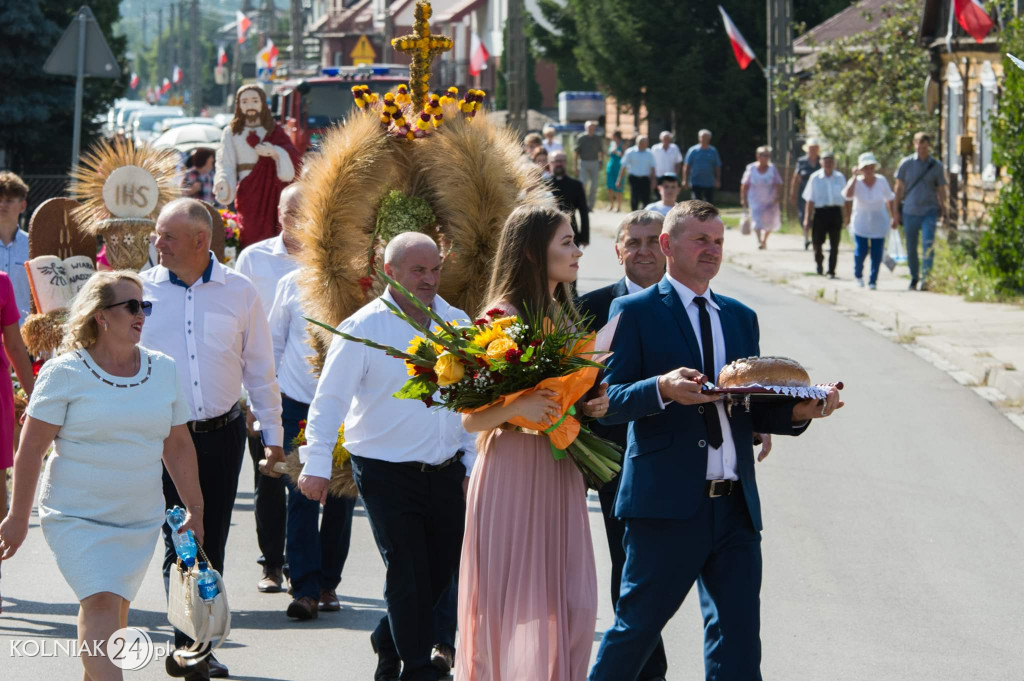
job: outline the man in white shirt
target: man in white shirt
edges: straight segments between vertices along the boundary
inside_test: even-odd
[[[282,591],[285,547],[287,507],[286,484],[282,478],[264,475],[259,471],[258,462],[263,456],[259,432],[251,429],[255,418],[250,410],[247,415],[249,451],[253,462],[255,480],[254,505],[258,545],[262,554],[258,561],[262,566],[263,574],[257,585],[259,592],[274,593]],[[278,213],[282,230],[280,234],[256,243],[242,251],[238,258],[236,271],[250,279],[258,293],[263,310],[269,314],[279,282],[299,266],[293,255],[298,251],[297,227],[301,205],[298,184],[290,184],[282,190]],[[285,437],[284,443],[287,448],[290,444],[290,439]]]
[[[286,609],[287,616],[301,620],[317,619],[319,611],[339,611],[340,605],[336,592],[349,551],[355,498],[327,497],[321,518],[319,500],[308,499],[289,481],[287,485],[287,511],[286,552],[293,600]],[[268,316],[282,401],[282,422],[287,449],[292,449],[315,394],[317,381],[309,361],[310,350],[308,327],[297,282],[300,270],[293,270],[280,281]]]
[[[827,235],[830,243],[829,265],[828,272],[829,277],[835,279],[843,221],[843,211],[846,203],[842,193],[846,182],[844,175],[835,169],[834,152],[826,151],[821,154],[822,168],[810,175],[802,196],[806,203],[804,218],[804,230],[811,230],[817,273],[822,276],[824,262],[823,245]]]
[[[660,144],[654,146],[651,150],[655,160],[655,172],[658,177],[662,176],[672,174],[680,178],[683,160],[683,156],[679,148],[673,141],[672,133],[668,131],[662,131],[659,137]]]
[[[462,428],[460,415],[444,410],[428,409],[416,400],[398,400],[392,396],[408,378],[404,364],[379,351],[336,337],[330,345],[306,426],[307,444],[299,449],[304,465],[298,488],[310,499],[325,501],[331,470],[331,455],[340,425],[345,424],[346,447],[351,454],[353,473],[386,568],[385,598],[389,612],[370,637],[379,658],[375,679],[397,679],[402,665],[404,679],[436,679],[439,671],[430,663],[434,636],[433,609],[450,586],[459,566],[465,514],[464,482],[475,453],[475,439]],[[446,320],[468,320],[467,315],[436,296],[442,262],[435,242],[419,233],[403,233],[390,241],[385,252],[385,272]],[[415,334],[412,328],[386,308],[385,299],[426,325],[427,319],[411,302],[389,287],[381,297],[364,306],[338,327],[348,334],[403,348]]]
[[[28,233],[20,228],[20,216],[27,211],[27,194],[30,188],[18,175],[4,170],[0,175],[0,271],[6,272],[10,278],[20,315],[19,326],[23,325],[26,318],[31,312],[31,296],[27,274],[24,264],[29,258],[28,241]]]
[[[255,288],[248,279],[219,264],[208,249],[213,228],[206,208],[198,200],[183,198],[168,203],[157,218],[157,246],[162,264],[142,273],[145,299],[155,306],[144,328],[141,344],[173,357],[191,412],[189,427],[197,454],[204,505],[205,549],[212,567],[223,573],[225,552],[245,444],[245,426],[238,400],[244,385],[261,428],[267,457],[282,457],[281,399],[274,373],[273,349],[267,322]],[[175,555],[169,528],[165,523],[164,579],[166,584]],[[168,475],[164,470],[164,497],[168,508],[182,503]],[[175,630],[175,645],[180,647],[189,643],[185,634]],[[168,655],[168,673],[185,675]],[[225,674],[227,669],[211,658],[212,673]],[[200,670],[193,669],[189,677],[203,678]]]
[[[636,210],[649,203],[651,188],[656,178],[655,169],[655,158],[653,154],[648,148],[648,136],[642,134],[636,138],[636,144],[628,149],[624,155],[622,161],[617,186],[621,187],[624,179],[628,174],[631,200],[631,210]]]

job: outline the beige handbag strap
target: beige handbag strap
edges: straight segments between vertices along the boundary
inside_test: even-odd
[[[173,659],[182,667],[194,666],[220,648],[230,633],[232,617],[230,607],[225,607],[226,615],[224,629],[215,644],[204,651],[203,648],[209,645],[206,640],[215,623],[215,614],[212,606],[206,606],[209,612],[198,632],[192,646],[186,649],[177,649],[172,652]],[[215,572],[217,576],[218,589],[226,600],[226,595],[222,577],[219,573]],[[200,544],[196,542],[197,549],[204,562],[210,563],[208,557]]]

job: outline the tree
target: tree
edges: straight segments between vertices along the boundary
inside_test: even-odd
[[[577,28],[573,6],[560,4],[557,0],[538,0],[538,7],[543,17],[555,30],[551,31],[536,21],[531,21],[529,25],[529,36],[547,60],[555,64],[557,71],[557,91],[591,91],[596,89],[595,81],[584,75],[580,69],[574,51],[576,44]]]
[[[917,44],[920,15],[919,2],[904,0],[896,4],[884,7],[880,23],[869,31],[821,46],[814,65],[798,80],[777,80],[778,106],[786,106],[793,102],[811,119],[842,160],[849,162],[863,151],[873,151],[885,168],[894,169],[899,158],[907,153],[909,141],[917,130],[935,132],[936,118],[925,108],[921,88],[931,68],[929,53]]]
[[[1013,180],[1001,186],[998,203],[991,211],[989,228],[982,234],[978,250],[980,262],[989,272],[997,277],[1001,288],[1018,293],[1024,292],[1024,188],[1019,180],[1024,177],[1024,148],[1020,145],[1024,136],[1024,73],[1004,57],[1003,62],[1004,81],[995,117],[992,123],[993,156],[995,163]],[[1002,45],[1001,51],[1024,55],[1024,19],[1018,17],[1009,22],[1001,33]]]
[[[57,41],[76,15],[82,0],[43,0],[5,3],[0,28],[0,72],[4,73],[4,93],[0,100],[0,149],[5,151],[4,163],[14,170],[25,173],[64,172],[68,167],[73,133],[74,97],[75,83],[73,77],[48,75],[41,69]],[[124,74],[125,38],[112,35],[112,27],[118,19],[118,0],[92,0],[89,4],[108,43],[118,59],[122,74],[120,79],[86,78],[83,97],[82,144],[83,150],[99,132],[100,124],[97,119],[126,88],[128,79]]]
[[[535,76],[535,70],[536,56],[529,40],[527,40],[526,61],[527,87],[527,108],[536,110],[542,108],[543,96]],[[497,111],[507,109],[508,102],[506,77],[507,69],[506,57],[508,52],[506,48],[500,56],[494,96],[494,106]],[[524,33],[528,36],[532,30],[530,17],[524,13]],[[509,44],[509,32],[507,22],[504,29],[504,46]]]

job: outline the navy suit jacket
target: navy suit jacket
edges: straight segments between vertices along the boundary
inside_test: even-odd
[[[584,315],[589,315],[593,317],[591,324],[592,330],[597,331],[607,323],[609,318],[609,310],[613,300],[628,294],[628,288],[624,277],[615,283],[590,292],[581,297],[578,302],[579,308]],[[623,423],[609,426],[597,422],[588,424],[589,428],[596,434],[625,448],[627,437],[627,425]]]
[[[703,362],[696,336],[680,298],[666,277],[655,286],[634,294],[612,300],[608,315],[621,313],[606,374],[610,403],[607,415],[601,421],[607,425],[629,423],[625,460],[614,512],[619,518],[648,518],[686,520],[695,515],[706,496],[707,432],[701,408],[670,402],[662,411],[658,397],[657,377],[680,367],[700,368]],[[792,427],[792,403],[753,403],[749,414],[740,406],[734,407],[728,422],[736,448],[737,471],[754,528],[763,529],[754,469],[753,432],[798,435],[808,426]],[[727,362],[759,354],[759,330],[756,313],[737,300],[712,293],[718,306],[724,336]]]

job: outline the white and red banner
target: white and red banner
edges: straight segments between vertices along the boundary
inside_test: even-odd
[[[271,73],[276,68],[279,51],[271,39],[268,38],[265,46],[257,53],[256,60],[256,64],[257,72],[266,75]]]
[[[223,66],[227,64],[228,60],[227,54],[225,49],[223,45],[219,45],[218,48],[217,62],[215,63],[219,66]]]
[[[138,87],[139,83],[139,77],[137,73],[133,71],[131,74],[130,79],[129,85],[130,89],[134,90]]]
[[[170,90],[172,85],[169,79],[164,78],[163,82],[160,88],[159,93],[161,95],[166,94]]]
[[[727,34],[730,40],[735,57],[741,69],[746,69],[749,64],[756,59],[755,54],[746,41],[723,7],[719,5],[718,8],[721,14]]]
[[[954,0],[954,7],[955,15],[961,27],[979,43],[981,43],[993,27],[994,23],[978,0]]]
[[[237,41],[240,45],[245,42],[247,32],[251,26],[251,21],[245,14],[240,11],[236,11],[237,37]]]
[[[480,38],[475,32],[471,34],[470,52],[469,73],[474,76],[479,75],[481,71],[487,68],[487,62],[490,56],[488,51]]]
[[[173,69],[171,79],[174,84],[177,84],[181,82],[183,78],[183,71],[179,66],[175,65]]]

